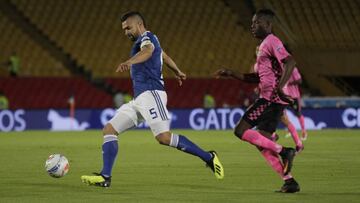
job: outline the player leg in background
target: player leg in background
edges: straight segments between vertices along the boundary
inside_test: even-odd
[[[298,116],[299,121],[300,123],[302,134],[302,138],[300,139],[305,140],[306,140],[308,135],[307,134],[305,127],[305,125],[304,116],[300,113]]]
[[[269,125],[262,121],[270,121],[271,128],[275,128],[270,132],[274,132],[279,121],[281,115],[284,108],[282,105],[276,105],[264,99],[259,99],[249,108],[248,108],[241,120],[238,123],[235,128],[234,133],[240,139],[261,148],[269,150],[281,156],[283,161],[284,167],[284,174],[288,174],[291,170],[292,164],[295,154],[295,150],[291,148],[284,147],[270,140],[272,133],[262,134],[258,131],[251,128],[258,125],[261,122],[266,125]]]
[[[299,121],[301,127],[302,135],[301,139],[304,140],[308,139],[307,138],[307,133],[305,128],[305,124],[304,117],[301,112],[301,99],[300,97],[295,99],[293,104],[291,106],[292,109],[295,113]]]
[[[155,137],[160,144],[169,146],[198,157],[203,160],[206,164],[214,173],[216,178],[219,179],[223,179],[224,177],[224,170],[222,165],[215,151],[205,151],[188,139],[186,136],[173,133],[166,131],[168,132],[164,132],[160,133]]]
[[[298,154],[299,153],[304,149],[302,142],[299,137],[295,127],[288,118],[288,117],[285,110],[284,110],[282,115],[281,117],[281,121],[287,128],[290,133],[291,136],[296,146],[296,150]]]

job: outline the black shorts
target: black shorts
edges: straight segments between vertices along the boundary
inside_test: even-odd
[[[300,98],[297,98],[296,100],[295,98],[293,103],[289,105],[290,109],[295,113],[297,117],[301,116],[301,103]]]
[[[255,127],[255,126],[260,130],[262,130],[271,133],[275,132],[286,105],[278,104],[279,103],[274,103],[262,98],[260,98],[256,100],[254,104],[249,107],[242,118],[243,119],[247,122],[253,127]]]

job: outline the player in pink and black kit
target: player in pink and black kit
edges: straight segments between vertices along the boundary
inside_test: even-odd
[[[305,127],[304,118],[301,112],[301,96],[300,89],[299,85],[302,83],[302,79],[300,74],[297,68],[295,67],[290,78],[286,87],[287,94],[291,97],[292,97],[293,101],[290,105],[291,109],[295,112],[296,116],[298,117],[301,128],[302,134],[302,139],[305,140],[307,139],[307,133]]]
[[[301,115],[300,110],[299,104],[301,104],[295,99],[299,98],[299,93],[297,85],[296,86],[292,84],[298,84],[299,80],[299,76],[301,82],[301,77],[299,73],[297,68],[295,67],[289,80],[284,89],[285,94],[290,96],[293,100],[290,104],[291,109],[297,114],[295,115]],[[286,110],[285,109],[281,117],[281,121],[287,128],[289,132],[290,133],[285,136],[287,137],[291,135],[292,139],[293,139],[295,144],[296,144],[296,149],[297,153],[300,153],[304,148],[304,147],[301,140],[300,139],[295,127],[289,119],[287,115]],[[273,133],[272,139],[273,139],[277,140],[279,136],[275,133]]]
[[[242,140],[254,145],[259,149],[270,165],[283,179],[286,183],[281,187],[280,192],[292,193],[300,191],[300,187],[291,174],[292,163],[295,156],[295,149],[282,146],[271,140],[271,136],[275,131],[285,107],[293,100],[282,91],[292,73],[296,63],[292,56],[286,51],[282,43],[276,36],[272,34],[272,22],[275,14],[270,10],[266,9],[262,9],[255,14],[252,20],[251,30],[255,38],[260,39],[261,42],[257,56],[256,65],[257,73],[247,74],[237,74],[230,70],[226,69],[221,69],[216,72],[216,77],[229,77],[250,82],[259,82],[260,98],[256,100],[254,104],[247,109],[244,115],[235,128],[234,134]],[[257,130],[252,129],[257,126]]]

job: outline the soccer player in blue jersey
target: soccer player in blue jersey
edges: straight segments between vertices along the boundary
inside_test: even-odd
[[[222,179],[224,176],[224,170],[215,151],[205,151],[192,142],[184,136],[170,132],[170,120],[168,111],[166,106],[167,100],[167,95],[164,88],[164,83],[162,73],[162,68],[163,62],[175,73],[180,85],[186,79],[186,75],[179,69],[175,63],[161,48],[158,38],[152,33],[146,30],[145,20],[139,12],[133,11],[123,15],[121,19],[122,23],[122,27],[126,34],[134,43],[131,52],[131,58],[117,66],[116,72],[122,72],[130,70],[134,93],[134,99],[128,103],[121,106],[117,111],[114,117],[107,123],[103,129],[103,136],[104,140],[102,148],[103,154],[103,167],[101,172],[90,176],[85,175],[81,177],[82,181],[87,184],[103,187],[109,187],[111,183],[111,176],[112,170],[118,151],[118,135],[129,129],[134,127],[144,120],[148,123],[155,138],[161,144],[169,146],[198,157],[203,160],[206,164],[214,173],[217,179]]]

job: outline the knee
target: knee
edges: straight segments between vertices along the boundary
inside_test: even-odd
[[[242,119],[237,123],[237,124],[234,130],[234,134],[237,138],[241,139],[243,138],[243,134],[244,134],[246,130],[250,129],[254,126],[251,125],[246,121]]]
[[[171,139],[171,134],[169,133],[161,133],[159,134],[155,137],[156,139],[159,143],[159,144],[166,145],[170,145]]]
[[[118,134],[111,124],[109,123],[107,123],[104,127],[102,131],[103,131],[103,135],[116,135]]]
[[[243,133],[244,135],[244,130],[241,129],[237,127],[234,129],[234,134],[237,138],[242,139]]]

